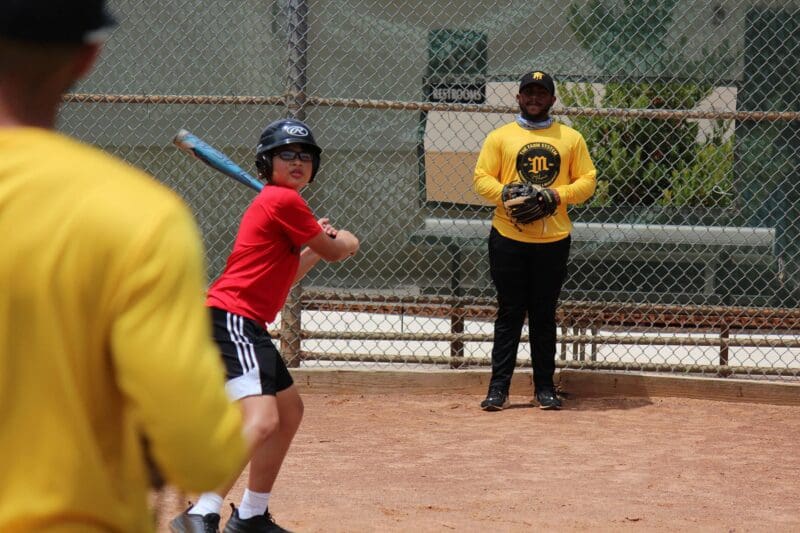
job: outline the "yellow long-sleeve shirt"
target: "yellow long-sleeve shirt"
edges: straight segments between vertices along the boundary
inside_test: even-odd
[[[0,531],[148,531],[154,528],[147,505],[148,479],[139,435],[146,434],[154,457],[167,480],[189,491],[211,490],[235,476],[246,460],[239,409],[225,397],[223,367],[211,338],[210,320],[203,302],[205,278],[200,237],[190,213],[178,197],[141,172],[108,155],[56,133],[34,128],[0,128],[0,431]]]
[[[583,137],[579,132],[563,124],[555,123],[545,129],[527,130],[513,122],[491,131],[485,140],[478,158],[473,180],[473,188],[479,195],[497,204],[492,223],[499,233],[505,237],[524,242],[551,242],[567,238],[572,227],[566,208],[567,204],[582,203],[591,197],[596,187],[596,172]],[[515,226],[509,218],[501,200],[503,186],[513,182],[526,182],[555,189],[560,195],[561,203],[554,215],[520,227]]]

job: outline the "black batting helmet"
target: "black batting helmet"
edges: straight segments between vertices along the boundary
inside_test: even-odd
[[[256,151],[256,167],[263,178],[269,180],[272,174],[272,154],[275,149],[290,144],[303,144],[313,156],[312,165],[312,172],[310,180],[312,182],[319,168],[321,149],[317,144],[309,127],[304,123],[295,119],[281,119],[268,125],[261,134]]]

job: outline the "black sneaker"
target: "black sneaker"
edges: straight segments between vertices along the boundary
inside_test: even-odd
[[[191,503],[188,509],[173,519],[169,524],[169,528],[172,533],[219,533],[219,529],[220,515],[215,513],[210,513],[205,515],[193,514],[187,513],[191,507]]]
[[[536,400],[539,404],[540,408],[544,410],[557,410],[561,408],[562,404],[561,400],[558,397],[554,389],[550,388],[551,389],[544,389],[536,392]]]
[[[494,386],[495,387],[490,387],[486,398],[480,404],[481,409],[488,411],[499,411],[509,406],[510,402],[506,393],[500,387]]]
[[[224,529],[224,533],[291,533],[290,531],[276,524],[268,510],[264,514],[245,519],[240,519],[238,511],[232,503],[232,514]]]

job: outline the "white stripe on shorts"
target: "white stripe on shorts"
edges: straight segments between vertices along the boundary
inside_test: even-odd
[[[254,369],[258,371],[258,365],[252,342],[244,335],[243,328],[244,319],[227,311],[226,316],[227,327],[231,341],[233,342],[236,348],[238,357],[243,375]]]

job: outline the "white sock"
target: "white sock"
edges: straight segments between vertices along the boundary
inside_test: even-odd
[[[270,493],[265,493],[253,492],[248,489],[245,489],[241,503],[238,509],[240,519],[247,519],[256,516],[263,515],[267,510]]]
[[[204,515],[212,513],[221,514],[221,510],[223,502],[223,497],[211,492],[201,494],[197,502],[188,512],[188,514],[193,514]]]

